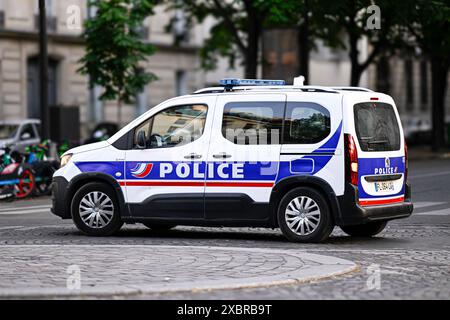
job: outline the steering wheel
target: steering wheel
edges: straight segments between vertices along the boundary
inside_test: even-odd
[[[164,140],[162,136],[158,134],[155,133],[151,135],[149,139],[150,147],[162,147],[163,145]]]

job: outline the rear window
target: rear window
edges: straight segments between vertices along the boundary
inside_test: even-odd
[[[399,125],[392,105],[384,103],[377,102],[375,103],[359,103],[354,106],[355,124],[357,137],[362,150],[365,151],[394,151],[400,149],[400,136]]]

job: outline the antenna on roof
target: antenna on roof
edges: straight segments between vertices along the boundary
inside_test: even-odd
[[[304,86],[305,78],[305,77],[301,75],[299,76],[294,78],[293,85],[295,87],[299,86],[300,87]]]

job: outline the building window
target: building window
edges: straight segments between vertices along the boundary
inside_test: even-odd
[[[5,26],[5,16],[4,11],[0,9],[0,28],[4,28]]]
[[[4,5],[4,1],[2,0],[0,0],[0,28],[4,28],[5,26],[5,16],[4,9],[5,11]]]
[[[174,38],[174,43],[176,44],[185,43],[189,41],[189,35],[186,16],[184,11],[177,9],[176,11],[175,9],[175,14],[172,26],[172,30]]]
[[[428,65],[426,61],[421,61],[420,66],[420,76],[421,96],[421,107],[422,111],[427,109],[428,101]]]
[[[404,66],[405,70],[404,69],[405,77],[406,101],[406,109],[409,110],[413,110],[414,108],[414,104],[413,106],[414,101],[413,82],[413,63],[411,59],[406,59],[405,62]]]
[[[54,14],[54,2],[51,0],[45,0],[45,7],[46,17],[47,31],[52,32],[56,32],[57,26],[57,19],[55,15]],[[35,25],[36,29],[39,30],[39,4],[37,0],[36,2],[36,6]]]
[[[182,70],[178,70],[177,72],[176,70],[176,96],[179,96],[184,95],[188,93],[187,84],[187,78],[186,71]]]

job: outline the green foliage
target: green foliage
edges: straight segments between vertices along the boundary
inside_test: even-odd
[[[426,55],[437,57],[450,64],[450,5],[449,1],[443,0],[416,0],[409,6],[404,15],[404,20],[402,24],[406,33],[413,34],[413,45],[417,45],[423,50]]]
[[[90,0],[88,5],[97,7],[96,16],[86,21],[83,36],[86,42],[86,53],[80,61],[82,65],[79,71],[83,74],[88,74],[90,79],[90,86],[99,85],[104,89],[100,99],[105,100],[116,100],[128,103],[132,102],[137,93],[141,92],[145,85],[157,78],[153,73],[143,72],[139,67],[139,63],[155,52],[154,46],[148,43],[143,42],[138,31],[144,19],[153,13],[154,0]]]
[[[198,22],[204,22],[206,18],[213,17],[215,21],[210,32],[210,36],[206,39],[200,52],[202,60],[202,67],[207,70],[216,69],[219,56],[228,58],[230,67],[234,69],[236,61],[241,60],[246,67],[252,63],[257,63],[257,61],[247,61],[250,59],[258,60],[251,53],[258,44],[262,29],[269,15],[277,4],[281,4],[282,0],[233,0],[229,1],[217,0],[168,0],[169,7],[183,10],[187,15],[187,19],[191,24],[194,20]],[[258,41],[254,41],[255,36]]]

